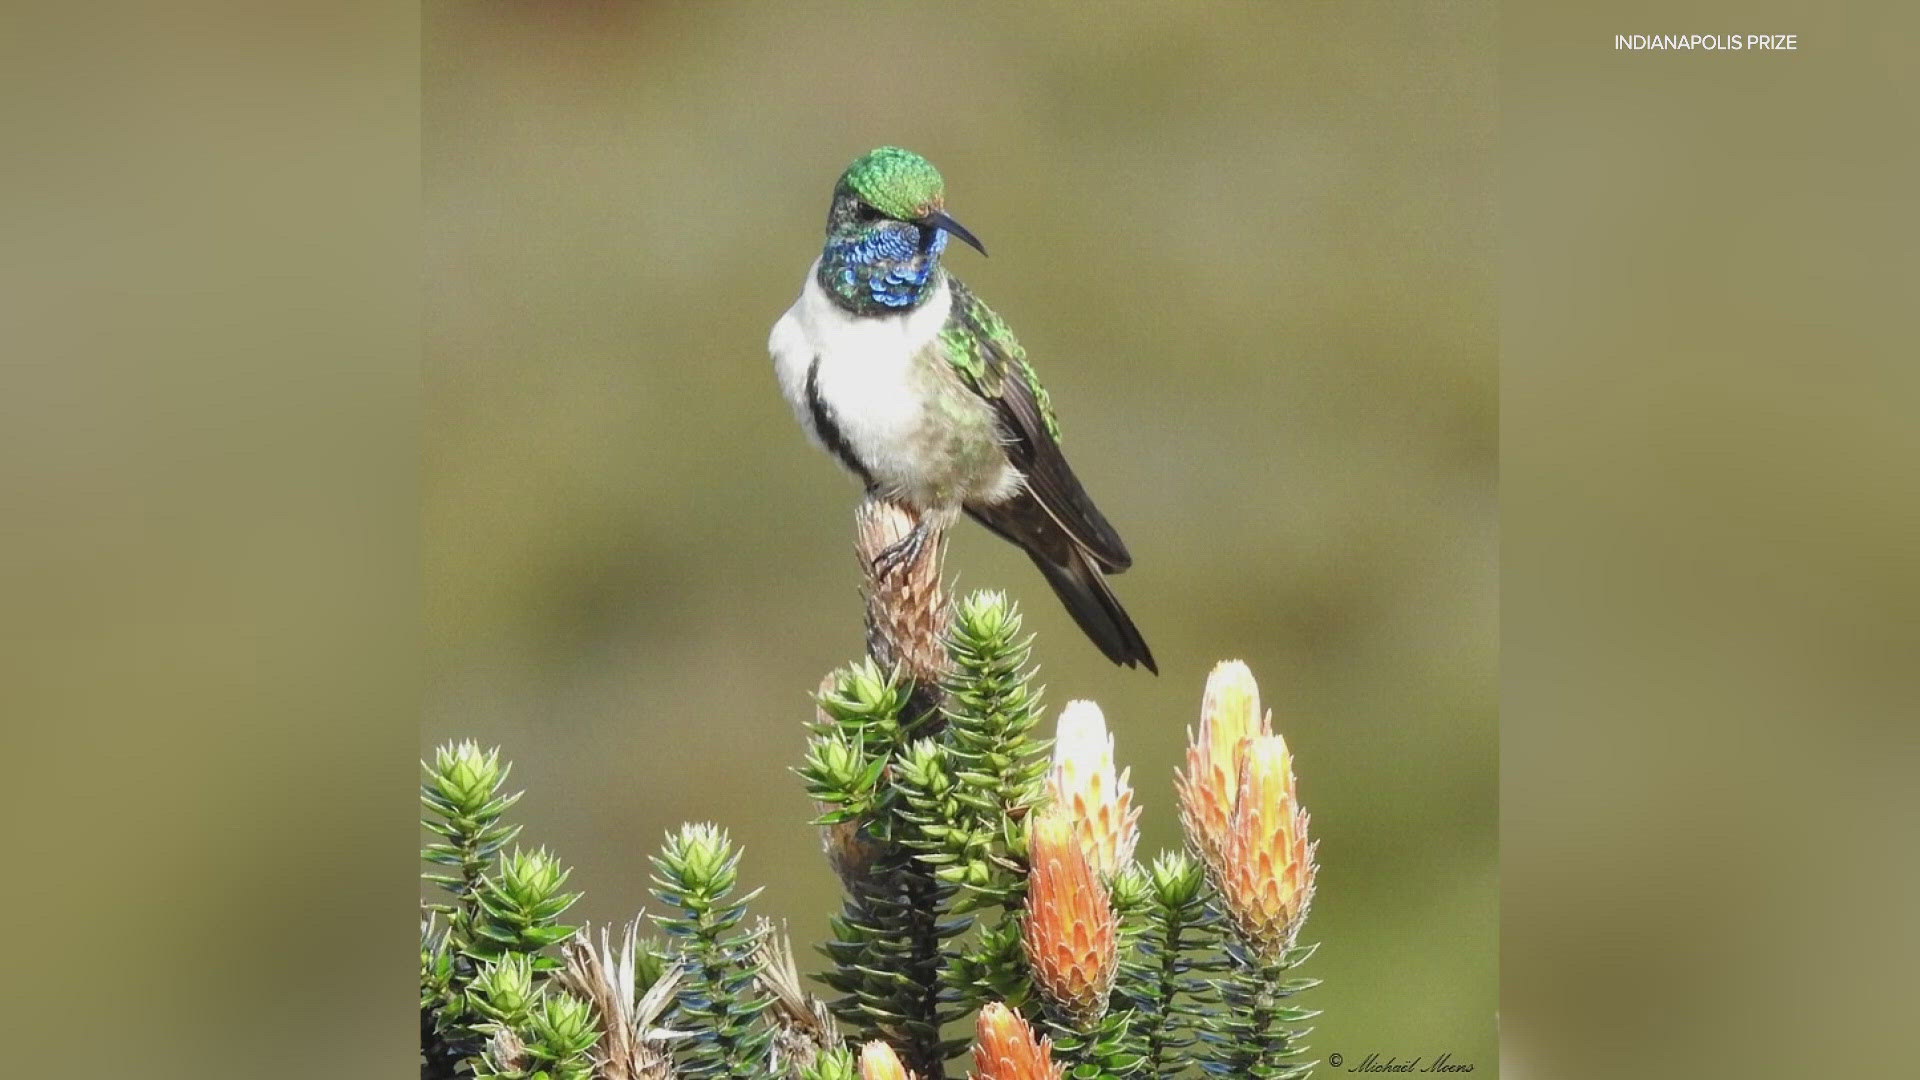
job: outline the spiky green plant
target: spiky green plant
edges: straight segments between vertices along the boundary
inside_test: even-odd
[[[427,774],[422,786],[422,801],[428,813],[421,824],[444,840],[428,844],[423,850],[424,861],[454,868],[454,874],[428,873],[423,879],[436,884],[454,897],[454,904],[431,904],[429,908],[447,917],[453,942],[465,942],[479,908],[475,893],[499,852],[518,835],[521,826],[504,822],[504,813],[520,800],[522,792],[506,794],[501,791],[512,766],[501,761],[498,747],[483,751],[469,740],[439,747],[433,765],[422,764]]]
[[[988,905],[1009,906],[1018,902],[1024,870],[1023,820],[1042,798],[1046,742],[1034,736],[1041,719],[1040,691],[1034,687],[1030,636],[1024,633],[1019,610],[1000,592],[985,591],[973,593],[956,604],[947,646],[953,669],[947,685],[943,739],[954,763],[958,805],[943,860],[942,876],[965,887],[967,909]]]
[[[839,1048],[821,1055],[811,1064],[800,1069],[798,1073],[799,1080],[859,1080],[859,1071],[854,1054],[849,1049]]]
[[[511,766],[502,762],[498,748],[484,750],[471,740],[440,746],[431,764],[423,762],[422,825],[439,839],[423,846],[422,860],[453,872],[424,872],[422,878],[451,897],[451,901],[424,904],[428,916],[423,923],[421,1020],[423,1077],[451,1076],[481,1050],[486,1034],[476,1028],[485,1019],[472,1008],[467,992],[481,961],[491,954],[481,928],[488,923],[485,892],[500,851],[518,835],[520,826],[505,822],[504,815],[522,796],[502,792]]]
[[[1055,1053],[1065,1067],[1065,1076],[1070,1080],[1123,1080],[1140,1075],[1146,1061],[1138,1038],[1132,1029],[1137,1014],[1129,1009],[1113,1009],[1093,1024],[1076,1024],[1057,1017],[1044,1026],[1052,1035]]]
[[[1266,961],[1233,942],[1227,948],[1233,964],[1219,986],[1224,1007],[1207,1018],[1203,1038],[1208,1045],[1202,1067],[1213,1076],[1251,1077],[1255,1080],[1296,1080],[1309,1074],[1314,1063],[1295,1060],[1308,1048],[1300,1041],[1307,1032],[1293,1026],[1317,1016],[1320,1012],[1287,1004],[1292,997],[1321,983],[1315,978],[1286,978],[1286,973],[1306,960],[1318,946],[1312,945],[1292,948],[1277,962]]]
[[[592,1051],[601,1035],[590,1003],[562,990],[542,988],[532,998],[512,1024],[502,1023],[492,1025],[492,1037],[473,1067],[476,1080],[593,1080],[595,1073]]]
[[[1050,765],[1031,651],[1017,608],[1000,592],[977,592],[949,606],[940,589],[937,542],[908,567],[885,570],[876,554],[911,530],[911,515],[865,508],[861,520],[869,657],[836,672],[821,687],[800,774],[846,894],[824,945],[829,1002],[806,994],[784,934],[744,927],[745,907],[759,892],[739,890],[740,853],[716,824],[683,825],[652,860],[662,942],[637,942],[637,916],[616,951],[603,929],[598,946],[558,920],[579,897],[565,888],[570,870],[544,848],[517,848],[500,752],[464,742],[441,747],[425,770],[428,881],[446,896],[424,908],[420,943],[423,1080],[668,1080],[669,1076],[852,1080],[867,1072],[940,1080],[970,1042],[955,1026],[977,1008],[981,1077],[1061,1075],[1079,1080],[1158,1080],[1200,1073],[1267,1080],[1307,1076],[1303,1023],[1317,1014],[1292,1000],[1317,981],[1291,975],[1313,950],[1292,945],[1313,899],[1313,851],[1286,747],[1271,731],[1245,664],[1216,668],[1178,790],[1192,854],[1163,854],[1145,869],[1134,862],[1137,808],[1097,705],[1072,703]]]
[[[472,1001],[477,1011],[492,1025],[520,1029],[528,1023],[539,996],[532,956],[508,951],[496,961],[482,964],[471,986]]]
[[[961,910],[998,909],[954,955],[947,981],[970,1009],[996,999],[1019,1009],[1035,999],[1019,940],[1017,913],[1026,889],[1027,818],[1042,799],[1046,743],[1034,736],[1042,715],[1031,659],[1031,636],[1024,634],[1019,610],[1002,593],[987,591],[969,595],[956,604],[947,644],[951,665],[945,705],[947,724],[941,740],[954,769],[955,787],[943,832],[933,834],[943,845],[921,855],[938,866],[942,877],[962,887]]]
[[[758,991],[750,955],[755,938],[740,929],[746,907],[760,890],[733,899],[740,853],[717,825],[689,824],[669,837],[653,861],[655,896],[675,912],[658,920],[688,962],[688,971],[670,1022],[692,1033],[677,1060],[683,1074],[690,1077],[730,1077],[751,1075],[763,1069],[772,1032],[757,1020],[770,1001]]]
[[[931,841],[911,807],[944,784],[944,768],[932,743],[912,738],[927,727],[928,718],[905,716],[909,693],[898,678],[883,673],[869,661],[841,671],[820,699],[811,752],[801,771],[813,796],[827,809],[816,823],[858,833],[845,841],[859,852],[834,858],[849,891],[840,913],[829,921],[832,937],[822,948],[834,965],[819,978],[838,995],[827,1004],[861,1039],[878,1038],[894,1043],[910,1067],[927,1076],[965,1046],[942,1038],[942,1027],[960,1015],[942,981],[946,943],[966,928],[948,913],[955,887],[939,879],[934,868],[916,857]],[[921,783],[902,783],[910,768]]]
[[[530,851],[516,850],[500,859],[494,872],[485,875],[475,893],[480,907],[468,953],[476,958],[492,960],[508,955],[526,956],[539,971],[559,968],[560,960],[545,950],[569,938],[578,927],[559,924],[556,919],[582,895],[562,888],[572,872],[544,848]]]
[[[1147,895],[1135,947],[1123,962],[1122,992],[1127,994],[1139,1016],[1137,1031],[1142,1043],[1147,1073],[1158,1078],[1184,1075],[1199,1028],[1219,999],[1209,975],[1221,971],[1219,918],[1209,908],[1204,869],[1184,852],[1161,853],[1146,873]]]

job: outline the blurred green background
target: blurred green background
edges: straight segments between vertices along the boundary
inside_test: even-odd
[[[809,690],[862,647],[849,521],[857,490],[801,436],[774,384],[764,341],[817,251],[830,185],[852,157],[890,142],[926,153],[946,174],[950,208],[995,254],[954,250],[948,263],[1012,323],[1052,390],[1075,468],[1133,548],[1137,566],[1115,584],[1161,660],[1161,678],[1110,667],[1077,632],[1023,556],[969,524],[957,531],[947,565],[963,588],[1007,588],[1024,604],[1051,704],[1088,696],[1104,706],[1145,807],[1143,853],[1180,843],[1169,778],[1211,664],[1236,656],[1250,662],[1297,757],[1323,867],[1307,940],[1318,940],[1315,1055],[1438,1055],[1497,1073],[1497,385],[1494,14],[1490,5],[1244,6],[692,5],[430,4],[424,28],[423,154],[427,269],[423,535],[428,661],[421,746],[470,735],[512,756],[527,836],[574,862],[584,919],[621,920],[646,902],[647,854],[682,819],[716,819],[745,845],[744,877],[769,888],[755,908],[814,941],[837,897],[795,777]]]

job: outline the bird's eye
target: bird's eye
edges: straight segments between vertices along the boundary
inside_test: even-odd
[[[871,205],[863,201],[857,201],[856,206],[856,220],[863,223],[871,223],[882,219],[884,215]]]

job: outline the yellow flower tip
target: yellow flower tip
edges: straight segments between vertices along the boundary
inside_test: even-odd
[[[1291,948],[1312,901],[1315,882],[1314,845],[1308,838],[1308,815],[1298,803],[1291,755],[1282,736],[1267,734],[1248,741],[1239,779],[1239,794],[1224,847],[1217,887],[1238,935],[1261,957],[1275,963]]]
[[[1271,713],[1262,713],[1258,685],[1246,663],[1236,660],[1218,663],[1207,679],[1198,732],[1190,731],[1185,766],[1176,776],[1176,789],[1190,842],[1210,870],[1218,873],[1236,798],[1241,760],[1247,740],[1271,733]]]
[[[1094,766],[1103,765],[1110,770],[1112,766],[1112,739],[1100,708],[1096,703],[1088,700],[1075,700],[1067,703],[1057,718],[1054,757],[1056,767],[1065,762],[1084,762]]]
[[[1242,660],[1222,661],[1210,672],[1204,692],[1201,719],[1202,735],[1216,757],[1231,753],[1241,740],[1258,733],[1263,728],[1259,688],[1250,669]]]
[[[884,1042],[876,1040],[864,1044],[860,1057],[861,1080],[909,1080],[909,1075],[891,1047]]]
[[[1030,849],[1035,865],[1041,860],[1041,851],[1056,852],[1070,845],[1074,838],[1070,816],[1064,809],[1056,805],[1048,805],[1030,817]]]
[[[1099,707],[1091,701],[1070,701],[1058,716],[1052,768],[1048,777],[1048,792],[1054,805],[1064,808],[1096,873],[1109,877],[1131,861],[1138,841],[1139,808],[1134,806],[1129,771],[1115,773],[1114,742]]]
[[[1031,1027],[1015,1012],[1003,1003],[993,1002],[982,1007],[977,1020],[973,1080],[1059,1080],[1064,1071],[1052,1063],[1050,1040],[1043,1038],[1036,1040]]]
[[[1026,954],[1036,982],[1050,1002],[1081,1023],[1093,1023],[1103,1016],[1118,968],[1116,918],[1105,886],[1098,878],[1064,810],[1056,805],[1035,816],[1030,839],[1031,864],[1023,936]]]

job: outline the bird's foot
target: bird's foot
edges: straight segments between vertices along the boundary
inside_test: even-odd
[[[899,569],[912,566],[919,560],[934,532],[930,518],[923,516],[904,537],[882,549],[873,559],[872,567],[875,577],[890,577]]]

